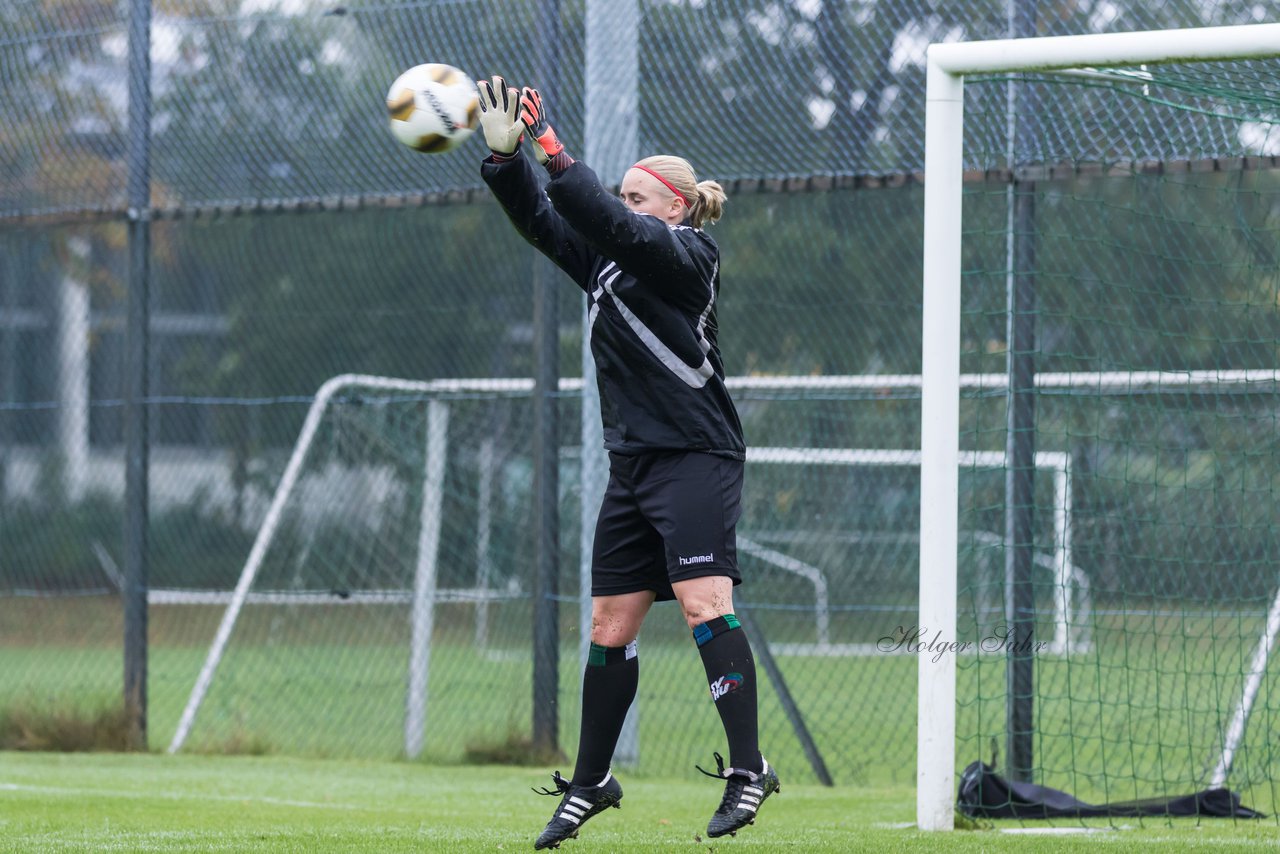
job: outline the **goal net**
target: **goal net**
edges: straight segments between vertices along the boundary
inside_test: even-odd
[[[1266,814],[1280,806],[1280,755],[1273,740],[1280,706],[1280,576],[1276,568],[1280,309],[1280,28],[1264,26],[932,46],[930,53],[926,183],[920,621],[972,652],[920,660],[918,822],[927,830],[951,827],[957,771],[975,760],[994,761],[1000,774],[1060,789],[1092,804],[1178,795],[1226,785]],[[1087,647],[1068,655],[1053,647],[1056,606],[1081,592],[1063,584],[1068,575],[1033,572],[1044,516],[1063,509],[1024,473],[1046,452],[1070,459],[1071,562],[1088,577]],[[976,451],[1003,452],[1000,493],[983,493],[957,472]],[[986,553],[999,570],[985,577],[957,575],[957,555]],[[977,390],[963,376],[1002,373],[1001,386]],[[985,541],[972,532],[992,529],[1004,535]]]
[[[533,609],[531,380],[516,379],[416,381],[346,374],[328,381],[314,398],[296,441],[271,475],[271,498],[234,590],[161,589],[151,591],[151,604],[189,614],[216,609],[221,621],[190,692],[169,748],[457,759],[518,755],[530,715]],[[903,702],[863,704],[858,713],[874,736],[851,738],[845,733],[850,691],[909,676],[914,641],[896,642],[913,622],[920,455],[913,433],[895,433],[893,423],[918,418],[919,375],[735,377],[728,380],[753,437],[739,543],[740,561],[751,580],[739,596],[778,666],[774,688],[762,700],[772,719],[767,734],[774,759],[801,768],[814,762],[800,741],[802,730],[823,762],[842,768],[861,756],[860,779],[883,779],[910,760],[910,723],[900,713]],[[683,620],[654,613],[643,634],[646,673],[638,732],[630,731],[620,758],[653,770],[675,770],[693,747],[717,738]],[[1070,461],[1067,454],[1044,451],[1035,460],[1037,484],[1057,513],[1047,516],[1035,572],[1073,592],[1050,603],[1056,652],[1079,655],[1088,650],[1088,579],[1071,559]],[[573,739],[580,622],[580,448],[566,435],[560,453],[560,628],[565,740]],[[978,450],[960,460],[975,490],[997,490],[1004,453]],[[986,519],[963,571],[978,586],[999,570],[988,557],[999,530]],[[562,420],[577,416],[581,379],[561,381]],[[1000,381],[994,375],[968,378],[978,388]],[[885,410],[886,394],[900,399]]]

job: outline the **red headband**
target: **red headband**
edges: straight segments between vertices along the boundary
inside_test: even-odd
[[[632,168],[639,169],[653,176],[675,194],[686,206],[691,208],[691,204],[684,194],[665,178],[655,171],[647,167],[637,163]]]

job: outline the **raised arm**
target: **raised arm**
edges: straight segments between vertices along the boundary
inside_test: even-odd
[[[519,105],[518,92],[498,75],[490,81],[478,81],[481,126],[492,154],[482,162],[481,175],[519,233],[560,267],[584,290],[589,290],[589,280],[596,257],[590,246],[553,207],[532,167],[520,153],[519,147],[524,128],[518,117]]]
[[[546,190],[556,209],[574,230],[602,255],[617,263],[621,267],[672,298],[701,300],[705,305],[705,288],[710,287],[715,278],[717,255],[713,242],[699,231],[695,237],[687,227],[669,225],[661,219],[633,211],[616,196],[605,189],[594,172],[568,155],[548,121],[545,104],[538,91],[526,87],[521,94],[521,118],[538,160],[546,166],[552,177]]]
[[[673,296],[699,296],[705,302],[695,285],[711,283],[715,274],[718,253],[709,237],[686,226],[671,226],[657,217],[632,211],[615,195],[604,188],[595,173],[584,163],[575,163],[553,176],[547,187],[547,192],[556,209],[575,230],[603,255],[656,288]]]

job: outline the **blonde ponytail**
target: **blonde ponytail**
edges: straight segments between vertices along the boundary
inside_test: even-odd
[[[690,212],[690,216],[694,227],[701,228],[704,224],[713,224],[721,218],[727,194],[718,182],[711,180],[704,180],[697,183],[696,188],[697,197]]]

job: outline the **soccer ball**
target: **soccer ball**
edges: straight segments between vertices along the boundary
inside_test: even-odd
[[[454,149],[469,137],[478,125],[478,92],[471,78],[459,69],[447,64],[429,63],[410,68],[397,78],[388,91],[387,102],[390,130],[399,141],[415,150],[431,153],[441,153]]]

